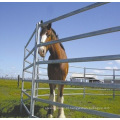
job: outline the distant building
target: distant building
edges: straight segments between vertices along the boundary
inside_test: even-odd
[[[93,74],[91,73],[88,74],[87,72],[87,76],[86,74],[84,78],[84,74],[79,74],[75,73],[71,75],[70,80],[70,81],[75,82],[84,82],[93,83],[98,82],[96,83],[102,82],[100,80],[96,79],[96,76],[95,75],[91,75]]]
[[[105,77],[104,79],[104,83],[111,83],[120,84],[120,78],[115,78],[114,82],[112,77]]]

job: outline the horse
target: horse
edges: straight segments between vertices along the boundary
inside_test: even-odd
[[[57,43],[55,44],[44,46],[42,46],[38,48],[38,52],[41,57],[45,57],[45,56],[48,50],[50,53],[49,60],[66,59],[67,59],[67,56],[64,48],[62,44],[61,43]],[[47,73],[48,71],[48,76],[49,80],[61,80],[65,81],[66,77],[68,73],[69,66],[68,63],[58,63],[54,64],[48,64]],[[58,40],[58,36],[57,36],[55,31],[52,27],[51,29],[51,23],[50,23],[46,25],[41,27],[40,38],[40,42],[43,43],[52,41],[57,40]],[[57,102],[62,103],[64,102],[63,89],[64,91],[64,85],[58,85]],[[55,91],[56,85],[54,84],[49,84],[50,89],[50,93],[49,100],[53,101],[54,103],[55,101]],[[49,105],[47,113],[47,117],[53,118],[51,117],[53,117],[53,113],[56,109],[56,106],[50,105]],[[58,117],[61,118],[65,118],[64,109],[63,107],[59,107],[58,110]],[[43,23],[42,19],[41,21],[41,25]]]

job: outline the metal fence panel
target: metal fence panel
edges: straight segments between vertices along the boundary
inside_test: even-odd
[[[94,110],[81,107],[71,106],[72,105],[63,104],[56,102],[52,102],[52,101],[39,98],[34,98],[34,100],[49,104],[54,105],[59,107],[63,107],[67,109],[70,109],[78,111],[83,112],[90,114],[92,114],[104,117],[113,118],[120,118],[120,115],[108,113],[107,112],[103,112]]]

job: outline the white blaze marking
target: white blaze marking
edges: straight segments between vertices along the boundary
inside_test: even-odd
[[[46,32],[43,36],[42,34],[41,41],[43,43],[46,41],[47,37]]]

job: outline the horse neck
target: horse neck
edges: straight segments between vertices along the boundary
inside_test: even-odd
[[[50,49],[49,50],[50,54],[53,59],[58,59],[62,58],[62,55],[61,54],[63,49],[61,47],[59,43],[55,43],[57,44],[50,45]],[[51,39],[54,40],[58,40],[58,39],[54,33],[52,31],[52,35]]]

